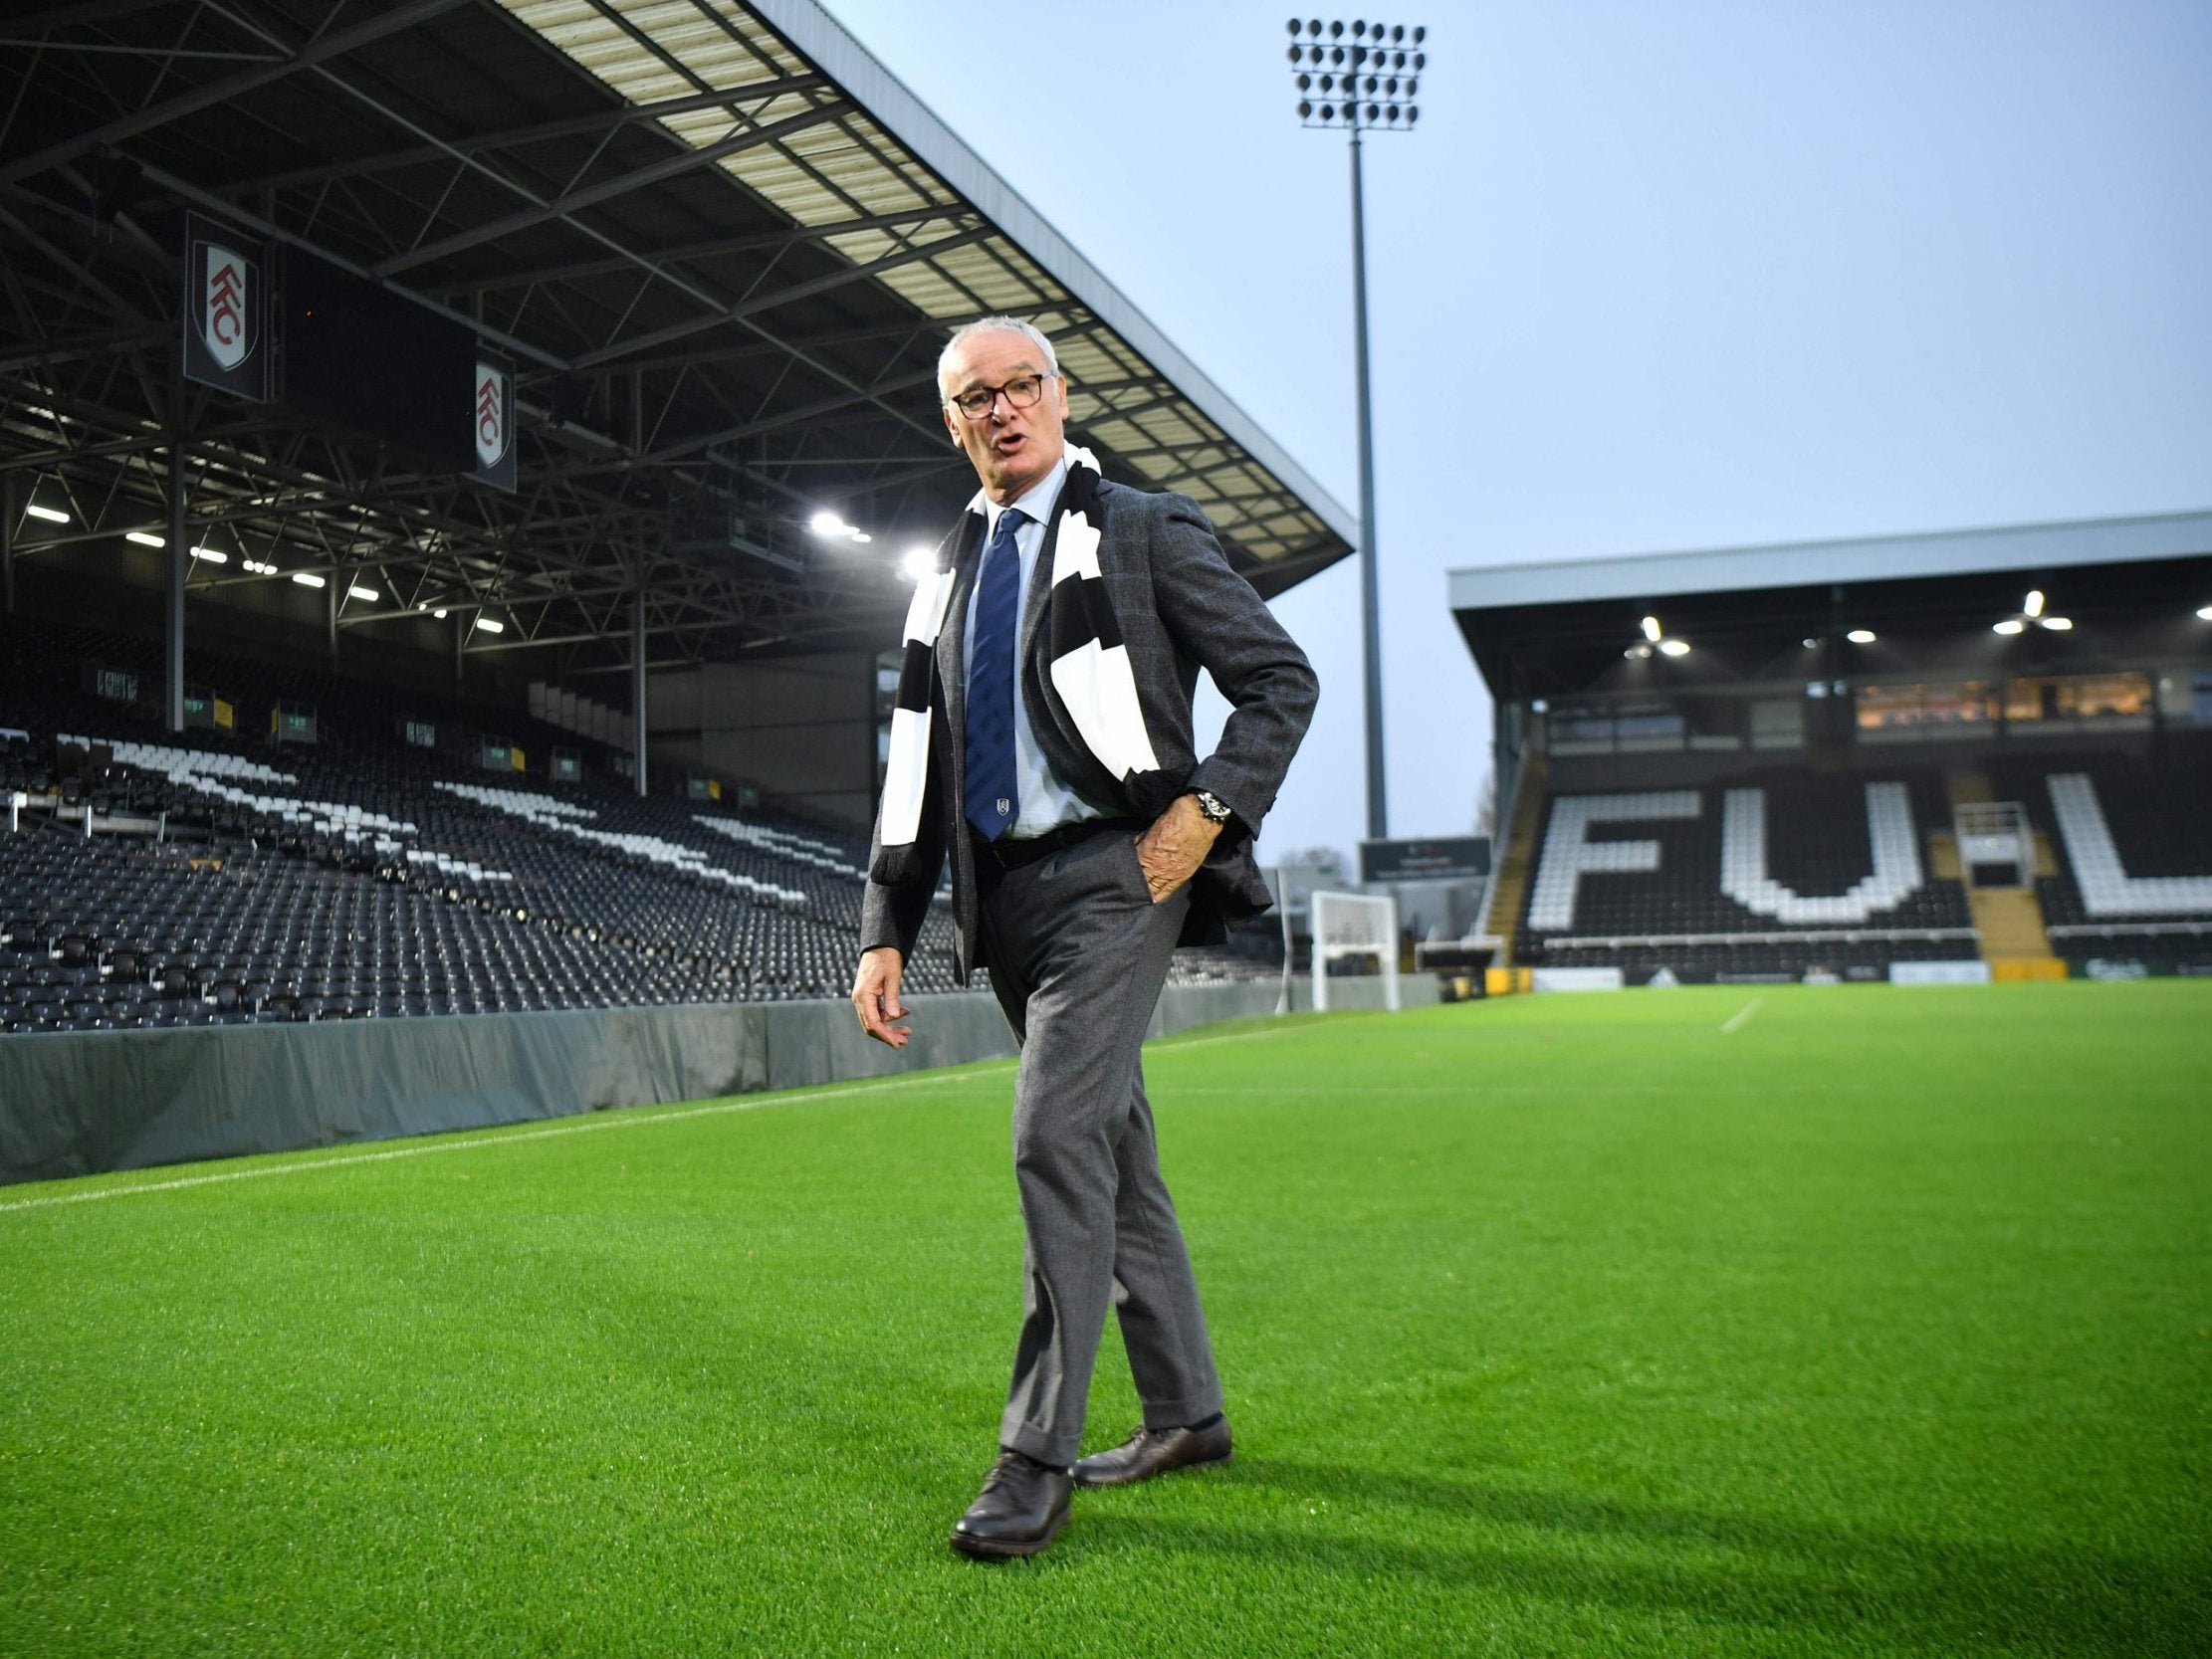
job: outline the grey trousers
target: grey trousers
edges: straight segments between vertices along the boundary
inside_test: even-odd
[[[1189,903],[1188,890],[1153,905],[1129,831],[1112,828],[1021,868],[1000,872],[987,856],[981,894],[983,961],[1020,1048],[1012,1115],[1013,1159],[1025,1232],[1023,1316],[999,1444],[1064,1467],[1078,1457],[1090,1382],[1109,1300],[1115,1308],[1147,1427],[1172,1427],[1200,1421],[1221,1410],[1222,1399],[1192,1268],[1174,1207],[1158,1165],[1153,1120],[1142,1082],[1140,1050]]]

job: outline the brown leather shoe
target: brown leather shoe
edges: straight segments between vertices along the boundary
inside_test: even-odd
[[[1017,1451],[1003,1450],[993,1466],[975,1503],[956,1523],[949,1540],[954,1549],[973,1557],[989,1559],[1033,1555],[1049,1545],[1068,1519],[1072,1486],[1070,1471],[1041,1463]]]
[[[1116,1448],[1081,1459],[1073,1470],[1074,1483],[1089,1487],[1117,1486],[1137,1483],[1176,1470],[1230,1461],[1232,1447],[1225,1417],[1205,1428],[1138,1429],[1128,1440]]]

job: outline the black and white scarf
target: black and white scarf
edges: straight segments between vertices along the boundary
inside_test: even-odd
[[[1043,627],[1048,650],[1046,679],[1051,712],[1114,779],[1126,783],[1160,771],[1118,622],[1099,570],[1095,497],[1101,474],[1093,454],[1069,443],[1065,450],[1068,469],[1046,544],[1051,556],[1050,587]],[[904,652],[891,727],[873,880],[894,885],[919,877],[914,850],[925,794],[931,732],[931,691],[937,640],[948,619],[961,549],[977,540],[984,510],[980,496],[960,524],[940,543],[934,568],[917,582],[905,626]]]

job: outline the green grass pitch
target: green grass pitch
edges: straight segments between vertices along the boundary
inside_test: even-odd
[[[1034,1562],[975,1565],[944,1543],[989,1459],[1016,1317],[1019,1234],[1005,1143],[1007,1066],[460,1137],[0,1190],[0,1653],[29,1655],[1232,1654],[2204,1654],[2212,1651],[2212,985],[2172,982],[1951,988],[1718,989],[1545,998],[1225,1027],[1155,1045],[1147,1059],[1165,1152],[1208,1298],[1239,1447],[1231,1467],[1078,1499],[1070,1528]],[[1118,1441],[1136,1417],[1116,1340],[1108,1335],[1088,1443]]]

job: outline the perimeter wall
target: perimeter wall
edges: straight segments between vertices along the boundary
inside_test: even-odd
[[[713,1005],[0,1037],[0,1184],[511,1124],[610,1109],[786,1089],[1000,1058],[1014,1052],[1005,1021],[988,992],[913,998],[912,1042],[897,1053],[865,1039],[845,1001]],[[1155,1011],[1151,1035],[1275,1011],[1280,987],[1270,982],[1168,987]],[[1381,979],[1334,980],[1330,994],[1336,1007],[1380,1007]],[[1433,977],[1402,975],[1402,1000],[1412,1006],[1438,999]],[[1298,983],[1295,1007],[1310,1006],[1310,982]]]

